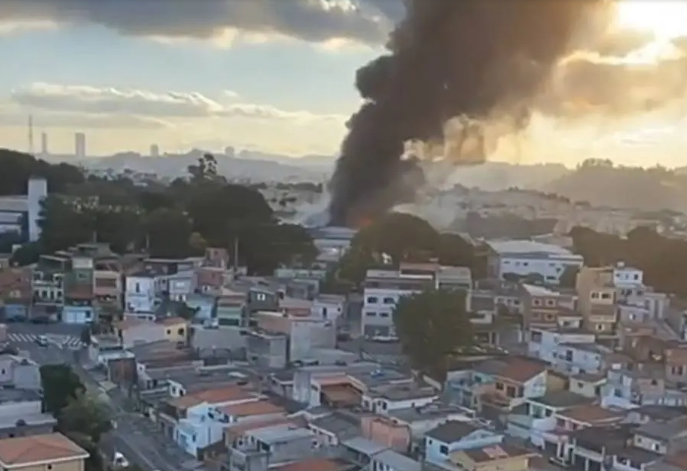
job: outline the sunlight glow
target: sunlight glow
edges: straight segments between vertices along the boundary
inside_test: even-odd
[[[687,36],[687,1],[681,0],[619,0],[616,6],[616,28],[624,30],[630,30],[652,34],[656,40],[669,40],[681,37]]]

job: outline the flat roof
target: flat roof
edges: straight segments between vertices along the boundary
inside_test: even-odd
[[[570,250],[556,245],[543,243],[530,240],[506,240],[502,241],[488,241],[487,243],[492,250],[500,255],[519,255],[538,254],[559,256],[582,257],[574,254]]]
[[[248,433],[252,436],[256,438],[255,439],[267,444],[276,443],[297,439],[313,437],[314,433],[306,428],[295,426],[291,424],[282,424],[251,431]]]

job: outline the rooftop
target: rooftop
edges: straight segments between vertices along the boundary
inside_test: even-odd
[[[530,296],[545,297],[554,297],[561,296],[559,292],[546,287],[528,284],[522,284],[523,288]]]
[[[530,402],[534,402],[554,408],[566,408],[578,406],[586,404],[591,404],[593,400],[584,396],[568,391],[558,391],[554,392],[548,393],[541,397],[529,399]]]
[[[57,460],[63,460],[71,458],[76,459],[86,459],[90,454],[63,435],[59,433],[28,436],[12,438],[8,438],[0,440],[0,463],[5,468],[22,467],[47,463],[50,463]]]
[[[458,441],[479,429],[479,427],[469,422],[457,421],[448,421],[429,431],[426,435],[427,436],[445,443],[452,443]]]
[[[313,437],[313,433],[309,430],[305,428],[295,426],[291,424],[282,424],[269,427],[253,430],[247,433],[257,440],[266,444],[270,444]]]
[[[422,464],[408,457],[390,449],[388,449],[374,455],[374,461],[379,463],[385,465],[386,469],[391,469],[395,471],[420,471],[422,468]]]
[[[583,406],[577,406],[558,413],[562,417],[570,419],[577,422],[589,423],[608,422],[619,420],[622,418],[622,414],[602,407],[599,405],[585,405]]]
[[[363,455],[370,457],[387,449],[388,448],[378,443],[368,439],[361,437],[357,437],[350,439],[343,442],[344,446]]]
[[[560,246],[527,240],[507,240],[503,241],[491,241],[487,242],[491,249],[500,255],[513,254],[534,254],[566,256],[573,256],[572,252]]]
[[[521,457],[535,454],[525,449],[507,444],[502,443],[500,444],[494,445],[482,448],[478,448],[462,450],[474,463],[483,463],[491,461],[513,458],[514,457]]]
[[[544,362],[520,357],[507,357],[509,358],[493,359],[486,360],[476,365],[475,371],[503,378],[522,383],[531,379],[535,376],[546,371],[548,365]]]
[[[358,418],[339,413],[333,413],[322,417],[316,418],[309,423],[314,427],[324,430],[333,434],[340,440],[347,440],[360,435],[360,424]]]
[[[264,415],[286,413],[285,409],[268,401],[262,400],[256,400],[258,401],[245,402],[236,404],[232,404],[220,407],[219,410],[228,415],[234,417],[244,417]]]
[[[308,458],[303,460],[272,468],[273,471],[343,471],[352,467],[352,465],[344,461],[325,458]]]
[[[687,431],[687,418],[683,417],[666,422],[649,422],[639,427],[636,431],[637,434],[660,440],[669,440],[681,433]]]
[[[254,394],[238,386],[229,386],[227,387],[209,389],[195,393],[185,395],[177,398],[173,398],[168,401],[171,405],[179,409],[187,409],[203,403],[218,404],[225,402],[245,400],[255,397]]]
[[[0,388],[0,404],[4,403],[15,402],[42,401],[42,396],[39,391],[35,390],[22,389],[8,388]]]

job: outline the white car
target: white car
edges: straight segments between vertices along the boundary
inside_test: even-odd
[[[114,454],[113,461],[113,466],[114,466],[118,468],[128,468],[130,465],[128,461],[124,456],[123,454],[119,452],[115,452]]]

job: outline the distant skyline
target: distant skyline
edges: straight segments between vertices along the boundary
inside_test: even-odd
[[[194,2],[193,11],[179,2],[113,0],[94,2],[87,0],[60,0],[58,8],[52,0],[5,1],[0,2],[0,57],[5,58],[0,79],[0,142],[5,146],[27,151],[27,123],[29,114],[33,115],[35,137],[48,132],[51,153],[74,153],[74,134],[81,131],[88,135],[88,153],[97,155],[126,150],[147,153],[154,142],[164,151],[179,151],[194,147],[223,148],[228,145],[286,154],[335,153],[345,130],[344,123],[360,102],[354,89],[354,73],[357,68],[377,55],[393,23],[388,14],[400,15],[387,7],[396,0],[363,0],[364,9],[354,11],[338,0],[325,9],[322,3],[297,0],[252,2],[216,0]],[[126,7],[108,7],[126,2]]]
[[[389,33],[404,13],[401,0],[4,0],[0,2],[0,57],[4,58],[0,78],[0,146],[28,151],[28,117],[33,115],[34,149],[40,151],[43,132],[48,135],[51,154],[75,154],[75,133],[86,133],[88,155],[105,155],[130,150],[146,155],[155,143],[161,152],[183,152],[196,147],[220,152],[226,146],[284,155],[336,154],[346,131],[345,122],[361,103],[354,86],[356,69],[382,53]],[[562,61],[551,82],[543,85],[542,95],[551,94],[558,107],[588,108],[584,119],[564,120],[536,112],[525,132],[495,142],[493,153],[498,159],[522,163],[557,162],[573,165],[588,158],[608,158],[620,164],[682,166],[687,164],[687,103],[683,75],[687,50],[678,49],[687,35],[687,0],[624,0],[612,38],[623,52],[600,53],[607,44],[590,42],[571,61]],[[627,116],[594,114],[593,108],[606,100],[633,112]],[[637,32],[648,42],[637,47]],[[663,104],[647,112],[647,105]],[[574,69],[577,62],[587,69]]]

